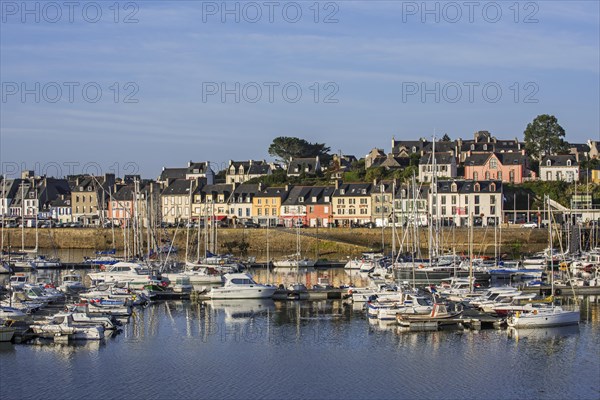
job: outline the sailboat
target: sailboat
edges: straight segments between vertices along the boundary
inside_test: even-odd
[[[300,235],[299,227],[299,223],[296,223],[296,253],[291,255],[285,259],[279,260],[273,262],[273,266],[277,268],[311,268],[316,265],[316,261],[308,258],[301,258]]]
[[[571,311],[565,310],[560,306],[554,304],[553,300],[551,304],[537,303],[528,304],[524,309],[513,314],[508,318],[507,322],[510,327],[517,328],[541,328],[559,326],[575,325],[579,323],[580,319],[580,311],[578,307]],[[554,293],[554,264],[553,257],[550,257],[550,265],[551,285],[552,293]],[[550,249],[552,249],[552,218],[550,218],[549,231],[549,239]],[[549,211],[551,216],[550,206],[548,201]],[[549,201],[549,196],[544,200]]]

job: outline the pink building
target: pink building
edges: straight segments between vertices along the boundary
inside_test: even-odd
[[[464,163],[465,169],[465,179],[470,180],[500,180],[504,182],[519,184],[523,182],[523,180],[529,176],[530,172],[527,166],[527,157],[522,153],[479,153],[477,154],[471,154],[466,158]]]

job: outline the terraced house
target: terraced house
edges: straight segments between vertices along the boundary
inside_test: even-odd
[[[333,203],[333,215],[334,223],[338,226],[350,226],[363,224],[371,222],[371,197],[372,183],[341,183],[338,181],[332,197]]]
[[[232,194],[229,204],[229,213],[228,218],[236,224],[252,220],[252,204],[254,196],[262,189],[262,184],[241,184],[239,185],[234,185],[235,188]]]
[[[289,186],[284,187],[274,187],[264,188],[256,193],[252,200],[252,215],[254,222],[264,225],[274,226],[279,223],[279,215],[283,201],[287,198]]]
[[[393,206],[393,200],[394,196],[393,191],[395,187],[395,183],[392,181],[385,181],[380,182],[374,181],[372,186],[371,197],[372,211],[371,220],[373,222],[378,226],[387,226],[392,222]]]
[[[487,181],[455,180],[453,181],[439,181],[437,185],[437,193],[429,192],[429,210],[432,220],[439,220],[444,225],[468,226],[470,217],[476,226],[493,226],[501,221],[503,200],[502,192],[503,188],[501,181]]]

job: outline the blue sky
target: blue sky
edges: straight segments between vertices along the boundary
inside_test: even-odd
[[[374,146],[389,151],[391,138],[409,139],[447,133],[453,138],[471,137],[475,130],[488,130],[500,138],[521,138],[525,127],[538,113],[556,114],[571,143],[600,138],[600,52],[599,1],[555,1],[519,2],[517,16],[514,2],[476,2],[471,19],[464,2],[427,2],[428,14],[420,2],[366,1],[319,2],[319,21],[315,22],[315,2],[274,2],[273,22],[269,22],[269,9],[264,2],[227,2],[229,8],[239,7],[239,22],[234,14],[222,15],[223,2],[175,1],[121,2],[116,24],[113,2],[82,2],[74,11],[72,24],[63,2],[57,2],[63,15],[55,24],[56,10],[40,1],[39,22],[21,8],[22,3],[1,1],[0,29],[2,98],[0,103],[1,157],[3,172],[11,172],[16,165],[56,175],[57,164],[66,175],[69,162],[73,172],[96,172],[140,173],[145,177],[157,177],[162,166],[182,166],[189,160],[208,160],[219,166],[231,159],[269,159],[267,148],[275,136],[298,136],[311,141],[326,142],[333,150],[362,157]],[[101,88],[103,97],[95,103],[85,100],[81,87]],[[234,90],[237,81],[241,100],[237,104],[233,93],[220,97],[221,83]],[[22,98],[22,84],[40,94],[38,103],[33,93]],[[75,82],[72,103],[65,82]],[[97,6],[103,12],[97,23],[92,23]],[[123,22],[134,10],[137,23]],[[291,102],[298,87],[303,91],[297,102]],[[269,102],[268,85],[274,85],[273,101]],[[137,103],[125,103],[124,96],[129,94]],[[281,87],[291,88],[287,102]],[[256,8],[263,13],[253,24]],[[292,23],[299,9],[302,14],[298,22]],[[59,96],[54,84],[63,88]],[[420,96],[426,87],[431,93]],[[206,93],[211,88],[220,92]]]

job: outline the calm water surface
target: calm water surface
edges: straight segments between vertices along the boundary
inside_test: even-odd
[[[121,333],[104,341],[77,344],[19,345],[3,345],[0,349],[0,399],[152,399],[245,398],[292,399],[298,398],[495,399],[600,399],[600,308],[595,298],[589,298],[583,303],[581,326],[575,327],[520,331],[495,330],[410,333],[368,321],[363,312],[354,310],[338,301],[304,302],[241,301],[195,303],[186,301],[158,303],[137,311]]]

